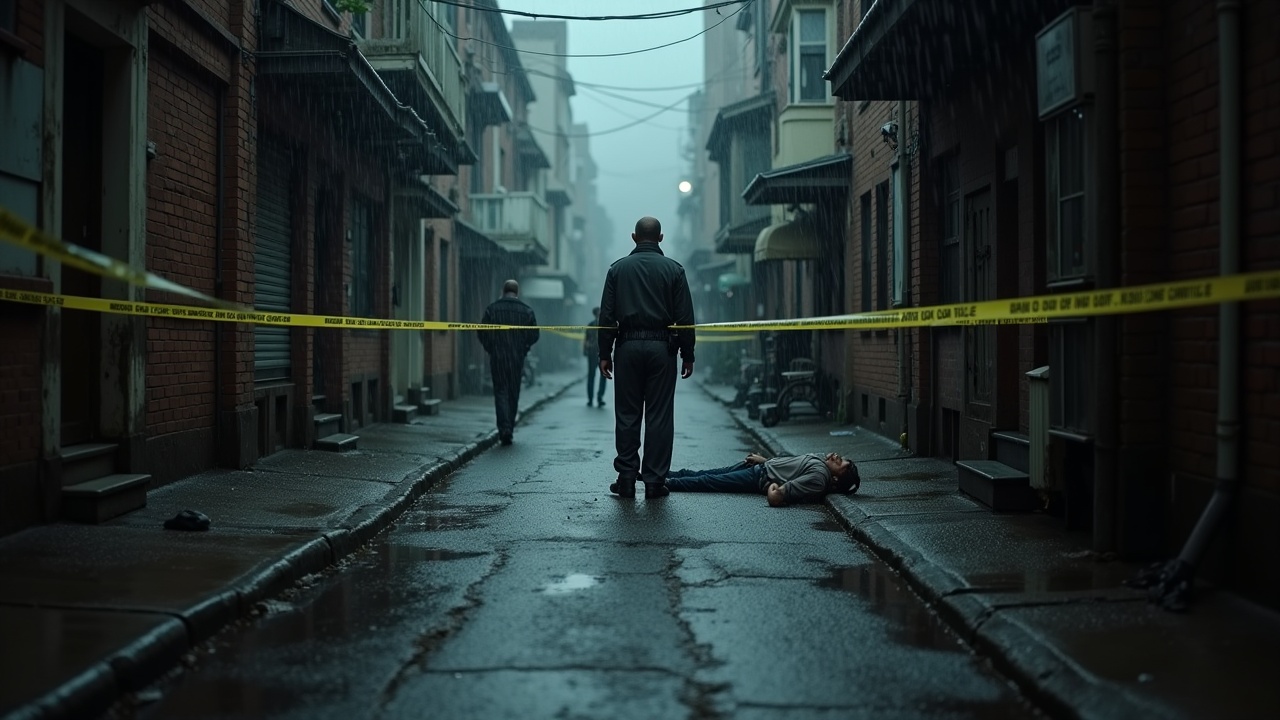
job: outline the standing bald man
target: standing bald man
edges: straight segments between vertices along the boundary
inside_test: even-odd
[[[634,498],[636,480],[643,480],[647,500],[667,496],[666,478],[672,461],[677,350],[681,359],[680,377],[688,379],[693,373],[695,334],[691,327],[673,331],[670,326],[691,326],[695,323],[691,295],[683,267],[677,262],[665,256],[660,247],[663,237],[659,220],[646,216],[637,221],[633,235],[634,251],[613,263],[607,274],[600,307],[599,353],[602,376],[615,380],[615,432],[617,481],[610,486],[610,491],[624,498]],[[643,423],[643,463],[640,456]]]
[[[511,278],[503,283],[503,296],[486,307],[481,323],[488,324],[518,326],[528,326],[528,329],[478,331],[478,339],[490,357],[491,379],[494,393],[496,422],[501,445],[509,445],[513,442],[514,426],[518,409],[524,360],[531,347],[539,340],[540,335],[534,310],[519,299],[519,283]]]

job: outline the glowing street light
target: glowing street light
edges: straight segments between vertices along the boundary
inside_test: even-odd
[[[678,187],[679,191],[684,194],[689,194],[692,190],[692,185],[689,181],[686,180],[679,182]]]

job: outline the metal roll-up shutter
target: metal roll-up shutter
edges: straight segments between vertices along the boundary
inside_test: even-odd
[[[291,276],[292,216],[290,203],[292,178],[290,152],[284,143],[264,139],[260,144],[258,162],[257,205],[255,240],[255,309],[262,311],[291,311]],[[290,331],[289,327],[257,325],[254,332],[255,345],[254,376],[255,382],[287,380],[291,374]]]

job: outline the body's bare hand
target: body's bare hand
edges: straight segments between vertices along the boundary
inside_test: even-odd
[[[768,504],[772,507],[781,507],[785,505],[785,491],[782,486],[776,483],[771,483],[768,487],[766,492]]]
[[[609,360],[601,360],[599,364],[600,371],[603,377],[610,380],[613,379],[612,368],[612,362]]]
[[[757,465],[765,463],[768,459],[757,453],[749,453],[746,457],[745,462],[749,465]]]
[[[693,373],[694,367],[694,362],[683,361],[681,369],[681,378],[684,379],[690,378]]]

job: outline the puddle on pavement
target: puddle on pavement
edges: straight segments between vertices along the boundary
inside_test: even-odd
[[[428,548],[417,546],[397,544],[380,544],[377,549],[378,554],[382,560],[399,563],[417,561],[429,562],[434,561],[448,561],[476,557],[487,554],[483,552],[452,551],[438,548]]]
[[[1061,570],[1031,570],[1019,572],[976,574],[966,577],[967,581],[971,587],[984,590],[1003,592],[1059,592],[1114,588],[1118,586],[1111,571],[1099,575],[1088,569]]]
[[[855,595],[865,602],[871,611],[892,621],[891,639],[898,643],[915,647],[955,652],[966,652],[957,638],[937,615],[933,612],[905,585],[900,577],[878,563],[853,567],[832,568],[830,577],[814,580],[817,586],[846,592]]]
[[[462,505],[458,506],[427,502],[405,513],[396,523],[397,528],[412,530],[424,529],[435,530],[475,529],[486,527],[485,519],[505,509],[504,505]]]
[[[541,592],[553,595],[566,594],[590,588],[600,584],[602,578],[584,574],[569,574],[542,587]]]
[[[311,502],[297,502],[277,508],[276,512],[283,515],[298,518],[311,518],[318,517],[330,514],[336,511],[335,507],[327,504]]]
[[[828,518],[811,523],[811,527],[818,531],[837,532],[844,532],[845,530],[844,526],[832,519]]]

